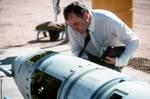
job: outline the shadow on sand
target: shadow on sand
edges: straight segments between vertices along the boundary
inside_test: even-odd
[[[12,77],[12,71],[11,70],[7,70],[3,69],[6,67],[4,65],[11,65],[16,57],[7,57],[7,58],[0,60],[0,65],[2,65],[0,68],[0,71],[4,73],[7,77]]]

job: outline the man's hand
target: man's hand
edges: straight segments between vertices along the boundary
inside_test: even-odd
[[[105,61],[104,59],[103,61],[108,64],[114,64],[114,66],[116,61],[115,58],[110,57],[106,57]]]

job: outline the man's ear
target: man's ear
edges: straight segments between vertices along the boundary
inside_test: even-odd
[[[83,19],[87,21],[88,22],[89,22],[90,16],[90,14],[86,12],[84,12],[83,17]]]

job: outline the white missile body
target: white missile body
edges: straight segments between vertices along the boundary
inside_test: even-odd
[[[14,74],[15,81],[21,93],[25,99],[150,99],[150,86],[148,83],[144,82],[137,81],[129,79],[127,76],[113,70],[107,68],[77,57],[64,55],[55,52],[47,51],[40,51],[33,53],[23,56],[17,57],[12,66],[13,76]]]

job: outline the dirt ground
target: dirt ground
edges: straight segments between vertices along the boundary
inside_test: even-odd
[[[150,38],[150,32],[149,34],[150,28],[150,19],[149,21],[150,15],[150,10],[149,12],[150,6],[150,1],[148,0],[133,0],[133,8],[134,12],[133,17],[133,27],[134,25],[133,29],[138,35],[140,39],[140,45],[133,58],[129,62],[129,66],[130,66],[136,69],[141,70],[145,72],[150,73],[150,51],[149,53],[150,47],[150,42],[149,44]]]
[[[36,38],[37,33],[35,30],[35,26],[43,22],[50,21],[55,21],[54,11],[53,8],[52,4],[52,0],[0,0],[0,53],[2,53],[1,50],[16,47],[22,47],[33,46],[31,47],[37,46],[46,47],[57,42],[51,42],[50,43],[49,38],[45,38],[45,39],[41,41],[37,41]],[[150,28],[150,19],[149,21],[150,15],[150,10],[149,12],[150,6],[150,1],[148,0],[133,0],[133,12],[134,10],[133,17],[133,29],[138,35],[140,39],[140,46],[138,50],[136,52],[132,60],[132,61],[129,62],[129,66],[150,73],[150,51],[149,53],[150,47],[150,42],[149,44],[150,38],[150,32],[149,34]],[[72,0],[61,0],[60,2],[60,6],[62,10],[69,2],[72,2]],[[87,5],[87,6],[91,7],[91,0],[77,0],[80,1],[84,1]],[[64,20],[62,16],[62,11],[58,18],[58,22],[64,22]]]

